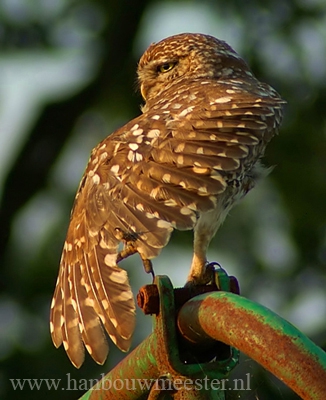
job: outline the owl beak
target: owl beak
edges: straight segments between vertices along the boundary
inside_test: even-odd
[[[141,92],[141,94],[144,100],[146,100],[146,92],[144,86],[144,84],[141,84],[140,90]]]

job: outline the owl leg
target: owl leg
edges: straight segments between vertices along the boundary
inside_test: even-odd
[[[212,278],[212,268],[208,267],[208,264],[206,256],[208,247],[211,240],[224,219],[226,214],[219,209],[221,208],[217,208],[201,214],[194,229],[194,252],[191,266],[186,285],[204,285],[210,282]]]
[[[152,264],[152,262],[148,259],[142,256],[139,252],[135,243],[135,240],[136,242],[138,236],[134,233],[132,235],[124,233],[122,233],[121,229],[117,228],[116,229],[116,236],[125,243],[125,245],[122,251],[118,253],[117,258],[117,263],[134,254],[137,253],[139,254],[142,260],[144,269],[146,273],[150,273],[152,276],[154,281],[155,276]]]
[[[143,263],[143,267],[144,267],[146,273],[150,273],[152,276],[154,282],[155,274],[153,268],[153,266],[151,260],[143,258],[140,254]]]
[[[137,249],[135,247],[133,243],[128,243],[123,249],[122,251],[118,253],[117,258],[117,263],[118,263],[124,259],[136,253],[137,253]]]
[[[204,233],[198,233],[196,230],[194,233],[194,252],[191,266],[189,274],[187,280],[187,286],[192,285],[203,285],[208,283],[211,279],[211,269],[207,270],[206,267],[208,263],[206,256],[207,249],[213,235],[208,235]]]

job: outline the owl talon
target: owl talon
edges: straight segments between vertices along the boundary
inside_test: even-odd
[[[145,272],[152,275],[153,280],[153,282],[155,278],[155,274],[153,268],[152,262],[148,259],[146,259],[142,258],[143,265]]]
[[[188,277],[188,281],[186,282],[185,287],[192,288],[190,287],[202,285],[207,285],[211,284],[215,282],[215,266],[217,266],[222,267],[216,262],[212,262],[210,263],[206,263],[206,264],[202,270],[202,272],[200,276],[195,276],[195,275]]]
[[[211,284],[215,282],[215,273],[216,269],[215,266],[217,266],[221,268],[220,264],[216,262],[209,262],[211,263],[207,263],[204,273],[203,281],[204,281],[206,285],[209,284]]]
[[[118,263],[128,257],[138,252],[133,243],[128,243],[126,247],[120,252],[118,253],[117,258],[117,263]],[[152,262],[148,259],[143,258],[140,254],[140,256],[142,260],[144,269],[146,273],[149,273],[153,276],[153,282],[155,278],[155,274],[153,268]]]

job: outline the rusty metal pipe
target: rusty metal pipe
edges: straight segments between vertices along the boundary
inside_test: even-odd
[[[113,369],[100,381],[90,390],[83,395],[79,400],[134,400],[140,397],[141,395],[150,391],[150,387],[147,387],[148,382],[156,380],[159,374],[157,362],[154,355],[157,347],[156,338],[154,334],[152,334],[128,355]]]
[[[235,347],[259,363],[281,380],[305,400],[324,400],[326,395],[326,353],[305,336],[291,324],[267,308],[243,297],[228,292],[215,292],[201,295],[188,301],[180,310],[177,323],[182,335],[192,342],[201,343],[213,338]]]

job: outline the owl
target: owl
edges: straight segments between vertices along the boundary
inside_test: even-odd
[[[260,162],[268,143],[277,132],[282,118],[283,101],[273,88],[257,80],[243,59],[225,42],[204,34],[185,33],[172,36],[150,45],[139,61],[138,76],[140,91],[144,100],[142,114],[111,134],[94,148],[78,189],[62,254],[58,278],[51,307],[50,328],[53,342],[57,348],[62,344],[74,366],[81,367],[85,356],[85,347],[96,363],[103,364],[110,348],[105,334],[124,352],[129,349],[135,325],[135,305],[127,274],[119,265],[120,260],[136,253],[147,272],[153,272],[152,261],[167,244],[173,230],[193,230],[193,257],[186,283],[190,285],[202,285],[208,282],[206,253],[211,240],[234,204],[249,192],[266,172]]]

